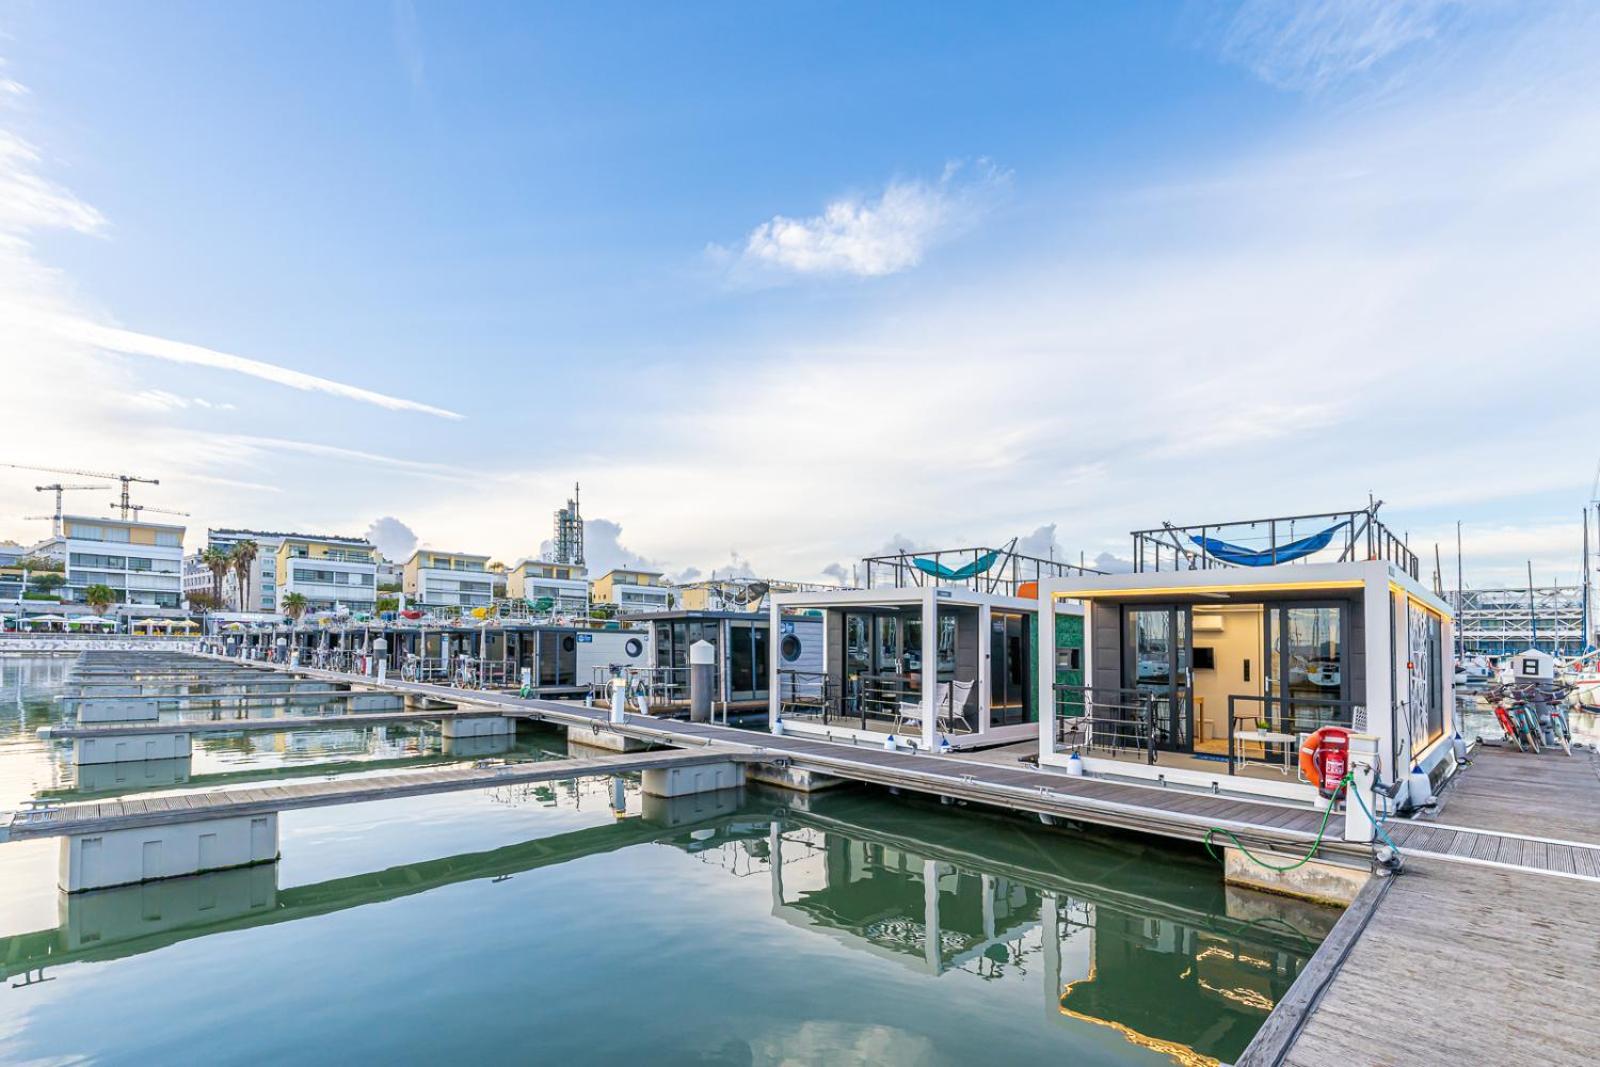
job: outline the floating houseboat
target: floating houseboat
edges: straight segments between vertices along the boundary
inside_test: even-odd
[[[322,618],[294,625],[244,629],[220,634],[224,654],[295,662],[303,666],[375,675],[381,662],[385,673],[408,680],[484,688],[527,689],[530,695],[550,697],[583,696],[604,683],[610,674],[650,664],[649,631],[607,623],[601,628],[501,620],[449,620],[441,624],[422,620],[346,620]]]
[[[772,619],[765,613],[725,611],[678,611],[635,615],[634,620],[649,628],[651,665],[638,672],[649,679],[651,708],[674,709],[688,704],[689,648],[698,641],[706,641],[715,649],[716,687],[712,701],[732,710],[767,710],[770,697],[771,666],[774,656],[784,669],[820,671],[822,664],[822,619],[816,616],[786,615],[778,620],[778,648],[772,648]]]
[[[1451,769],[1455,679],[1448,667],[1454,622],[1447,602],[1418,580],[1418,558],[1378,520],[1376,504],[1364,510],[1134,532],[1134,573],[1062,576],[1041,582],[1039,607],[1047,624],[1081,615],[1086,636],[1080,648],[1059,646],[1039,663],[1039,692],[1047,699],[1049,728],[1040,734],[1040,763],[1084,772],[1319,804],[1319,789],[1302,769],[1301,752],[1314,750],[1327,727],[1377,738],[1380,784],[1403,787],[1416,768],[1438,779]]]
[[[848,743],[890,744],[924,751],[975,748],[1029,740],[1037,735],[1041,708],[1032,681],[1038,645],[1038,590],[1042,581],[1096,573],[1075,565],[1017,554],[1013,545],[1002,550],[981,547],[865,558],[866,589],[773,594],[769,609],[774,630],[800,612],[820,619],[822,663],[785,661],[783,640],[768,649],[775,682],[768,708],[774,730]],[[1061,615],[1078,609],[1063,605]]]

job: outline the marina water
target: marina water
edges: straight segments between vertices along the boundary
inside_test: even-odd
[[[1,1062],[349,1062],[352,1057],[401,1061],[643,1062],[687,1064],[1069,1062],[1076,1064],[1202,1064],[1235,1059],[1311,956],[1338,912],[1223,886],[1218,865],[1193,848],[1079,833],[862,790],[806,796],[760,789],[669,802],[643,796],[631,780],[592,779],[284,812],[278,863],[70,896],[57,890],[58,841],[0,843]],[[79,781],[64,753],[34,733],[62,716],[55,699],[70,659],[0,659],[0,808],[40,796],[69,799],[332,775],[381,774],[449,758],[434,735],[409,725],[198,737],[189,767],[124,770],[122,780]],[[567,749],[560,733],[524,733],[503,759],[557,758]]]

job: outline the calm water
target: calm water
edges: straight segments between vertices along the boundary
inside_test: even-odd
[[[643,1062],[680,1064],[1069,1062],[1076,1064],[1202,1063],[1235,1058],[1297,974],[1338,913],[1226,888],[1204,856],[1131,840],[1087,837],[855,791],[809,798],[759,789],[669,803],[641,796],[633,783],[595,779],[284,813],[278,864],[67,897],[56,890],[57,841],[0,844],[0,1061],[243,1062],[428,1061]],[[219,752],[197,748],[191,779],[214,785],[254,775],[373,773],[373,765],[449,757],[424,733],[400,753],[397,733],[314,751],[260,739]],[[0,736],[0,783],[7,793],[76,788],[60,754],[29,736],[57,715],[49,693],[65,664],[5,661],[0,706],[14,711]],[[521,740],[510,758],[544,758],[562,747],[556,736]]]

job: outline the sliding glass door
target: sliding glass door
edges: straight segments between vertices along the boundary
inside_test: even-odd
[[[1324,724],[1350,725],[1349,687],[1346,665],[1346,619],[1343,605],[1332,603],[1268,605],[1266,612],[1265,684],[1269,719],[1282,730],[1306,733]]]
[[[1125,608],[1124,687],[1140,692],[1150,708],[1149,744],[1158,751],[1193,752],[1193,713],[1191,700],[1190,611],[1186,606]]]

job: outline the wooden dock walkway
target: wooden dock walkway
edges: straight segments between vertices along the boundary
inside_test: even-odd
[[[1238,1062],[1238,1067],[1344,1067],[1351,1064],[1457,1067],[1464,1063],[1576,1065],[1594,1063],[1600,1043],[1600,1016],[1589,1009],[1591,977],[1600,969],[1600,759],[1594,752],[1528,754],[1480,746],[1430,815],[1385,824],[1406,860],[1402,874],[1371,879]],[[1217,826],[1230,829],[1249,845],[1298,857],[1312,845],[1322,815],[1304,806],[1042,771],[1024,765],[848,745],[638,715],[613,725],[605,708],[432,684],[359,678],[302,667],[281,673],[433,698],[457,705],[456,714],[495,714],[561,724],[579,744],[586,733],[621,735],[671,750],[507,767],[458,767],[373,778],[81,804],[27,817],[12,836],[35,836],[196,818],[196,810],[231,815],[593,774],[616,774],[699,761],[774,761],[799,770],[1023,812],[1193,841]],[[1335,820],[1317,858],[1366,868],[1372,849],[1337,839],[1343,820]],[[375,722],[385,714],[324,717]],[[438,719],[439,712],[403,713]]]
[[[454,766],[415,772],[250,788],[228,789],[72,804],[16,814],[9,828],[10,839],[74,835],[210,819],[263,814],[289,810],[602,775],[619,775],[651,770],[731,761],[752,762],[751,754],[704,750],[662,750],[612,756],[575,758],[489,766]]]
[[[47,740],[67,740],[181,733],[274,732],[292,730],[351,728],[496,716],[500,713],[493,709],[472,709],[454,707],[439,710],[379,712],[351,712],[333,715],[276,716],[259,718],[181,719],[45,726],[38,729],[37,736]]]
[[[1487,1062],[1503,1067],[1592,1065],[1600,1048],[1600,1017],[1593,1009],[1592,977],[1600,971],[1600,875],[1594,864],[1600,849],[1600,757],[1592,752],[1530,754],[1479,746],[1469,767],[1446,788],[1439,810],[1430,820],[1389,826],[1407,859],[1402,875],[1371,882],[1333,931],[1325,946],[1239,1061],[1238,1067],[1343,1067],[1352,1063],[1414,1067],[1450,1067]],[[1476,846],[1489,837],[1497,843],[1492,856]],[[1475,844],[1462,859],[1466,840]]]
[[[1178,789],[1093,778],[1073,778],[1062,773],[934,754],[900,752],[674,720],[657,720],[632,713],[628,724],[614,728],[605,709],[572,703],[390,680],[383,687],[499,709],[508,716],[544,720],[576,728],[615,732],[663,744],[721,744],[787,756],[795,767],[857,781],[1192,841],[1201,841],[1212,828],[1229,829],[1250,847],[1274,848],[1301,856],[1315,839],[1322,813],[1300,805],[1218,796]],[[1560,877],[1600,879],[1600,844],[1569,843],[1546,848],[1528,847],[1518,833],[1395,821],[1388,830],[1403,850],[1463,864],[1502,864]],[[1371,848],[1338,840],[1339,819],[1318,853],[1322,860],[1368,866]]]

